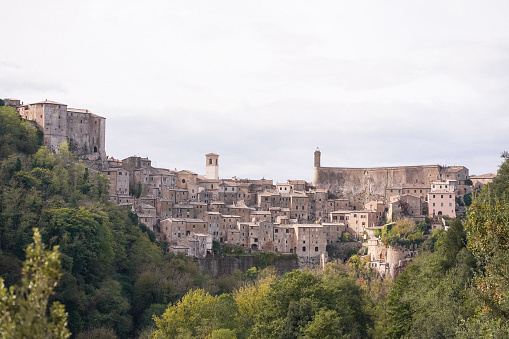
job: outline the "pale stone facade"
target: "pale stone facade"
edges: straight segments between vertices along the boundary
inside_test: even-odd
[[[471,176],[470,178],[472,182],[472,185],[475,190],[481,190],[486,184],[491,183],[496,176],[498,174],[494,173],[489,173],[485,174],[476,176]]]
[[[294,253],[301,257],[310,257],[319,258],[322,254],[326,253],[327,240],[323,232],[323,226],[319,224],[294,224],[293,226],[295,231],[294,246]]]
[[[121,168],[111,168],[102,172],[109,180],[109,191],[110,199],[116,200],[116,197],[122,195],[129,195],[129,172]]]
[[[79,156],[84,156],[91,160],[100,160],[101,168],[106,167],[105,134],[105,118],[97,115],[85,109],[78,109],[70,108],[65,104],[47,100],[40,102],[18,106],[16,108],[21,117],[27,120],[34,122],[36,127],[44,133],[43,143],[53,152],[58,152],[58,148],[63,142],[67,142],[71,151]]]
[[[334,194],[342,195],[348,198],[351,204],[360,209],[368,201],[373,199],[387,201],[387,189],[402,189],[404,185],[415,184],[429,187],[434,180],[457,180],[463,182],[468,178],[468,169],[463,166],[452,166],[448,167],[436,165],[369,168],[354,168],[320,167],[320,153],[315,152],[315,159],[314,178],[313,183],[315,187],[325,189]]]
[[[421,197],[416,195],[410,194],[402,194],[401,196],[393,197],[394,201],[389,202],[388,214],[387,212],[389,222],[401,219],[405,217],[418,217],[422,215],[423,209],[422,207],[423,205]]]
[[[210,154],[206,154],[206,172],[205,177],[208,179],[219,179],[218,168],[219,164],[218,163],[218,157],[220,156],[214,153],[208,153]]]

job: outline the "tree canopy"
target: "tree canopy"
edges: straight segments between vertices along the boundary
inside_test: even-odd
[[[57,301],[51,303],[49,317],[47,314],[50,296],[61,277],[60,266],[60,254],[56,245],[51,251],[44,250],[38,229],[34,229],[33,243],[26,248],[26,258],[23,265],[21,285],[13,285],[9,289],[5,288],[3,280],[0,276],[0,338],[70,338],[70,333],[67,327],[67,316],[64,306]]]

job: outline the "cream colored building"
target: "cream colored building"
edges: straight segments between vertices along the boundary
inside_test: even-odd
[[[294,246],[294,252],[297,256],[311,258],[309,257],[318,258],[326,252],[327,239],[324,234],[322,225],[318,224],[294,224],[293,226],[295,231]]]

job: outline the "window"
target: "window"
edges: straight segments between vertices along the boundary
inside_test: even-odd
[[[433,203],[433,206],[435,206],[435,203]]]
[[[449,203],[450,208],[452,205],[452,203]]]
[[[302,251],[305,252],[306,251],[306,247],[304,247],[306,246],[302,247]]]
[[[441,203],[441,206],[443,206],[443,203]]]
[[[318,247],[315,247],[315,252],[318,252]]]

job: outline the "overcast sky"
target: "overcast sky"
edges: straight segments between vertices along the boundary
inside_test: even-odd
[[[108,155],[122,159],[132,155],[149,156],[155,166],[205,173],[205,153],[219,153],[219,176],[258,179],[264,177],[283,182],[289,179],[313,179],[313,151],[319,146],[322,153],[322,166],[353,167],[436,164],[467,166],[472,174],[495,172],[501,162],[500,153],[509,149],[509,1],[235,1],[95,1],[46,1],[2,0],[0,26],[0,98],[16,98],[30,104],[47,98],[75,108],[86,108],[106,118],[106,150]]]

